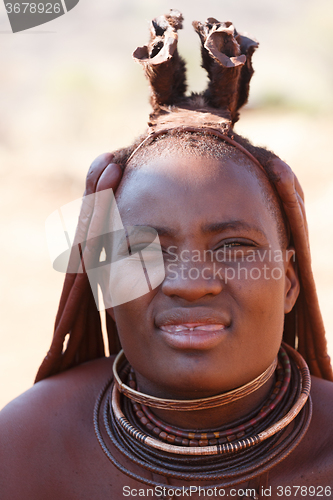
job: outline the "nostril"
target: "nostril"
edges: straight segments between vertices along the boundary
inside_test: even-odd
[[[214,296],[219,294],[222,291],[223,285],[222,281],[217,279],[204,279],[200,276],[194,279],[189,276],[180,275],[173,279],[167,276],[162,284],[162,292],[168,296],[175,296],[191,301],[197,300],[205,296],[210,295]]]

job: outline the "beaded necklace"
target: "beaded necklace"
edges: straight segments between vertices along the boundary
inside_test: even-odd
[[[119,376],[118,371],[119,367],[125,360],[124,352],[121,350],[114,361],[113,368],[114,381],[118,388],[118,390],[130,399],[138,403],[151,407],[162,409],[188,411],[218,407],[235,401],[251,394],[264,385],[270,378],[276,369],[277,363],[276,358],[273,362],[265,371],[253,380],[246,384],[231,391],[210,397],[192,400],[182,400],[164,399],[141,393],[137,390],[136,383],[133,377],[134,371],[130,376],[128,386],[122,379],[123,377]],[[128,375],[128,370],[124,370],[124,374]]]
[[[234,441],[238,438],[242,438],[249,432],[253,431],[259,422],[267,417],[276,407],[280,402],[285,394],[289,385],[291,372],[289,359],[284,350],[285,349],[281,349],[280,354],[283,363],[283,367],[279,365],[276,371],[276,381],[271,391],[264,404],[256,414],[244,423],[234,423],[232,428],[226,428],[224,427],[212,430],[208,429],[201,432],[194,430],[185,431],[179,428],[173,427],[159,419],[153,414],[147,406],[138,404],[131,401],[137,420],[152,434],[170,443],[189,447],[223,444]],[[129,374],[129,386],[133,381],[135,385],[135,376],[132,369]]]
[[[219,481],[213,486],[226,488],[240,484],[259,476],[273,467],[285,458],[299,443],[306,433],[311,419],[312,409],[310,394],[310,375],[306,363],[298,353],[285,344],[278,353],[282,364],[277,368],[275,385],[262,407],[237,423],[233,429],[221,428],[214,431],[219,433],[217,440],[226,438],[227,442],[202,444],[176,442],[176,438],[187,439],[176,435],[178,429],[170,426],[171,438],[163,440],[162,432],[168,433],[160,427],[168,425],[159,420],[156,426],[151,419],[151,424],[158,428],[158,439],[152,436],[153,433],[141,419],[151,417],[152,411],[138,415],[139,411],[126,396],[122,398],[116,384],[109,380],[97,400],[94,413],[94,423],[96,435],[106,456],[123,473],[136,480],[150,486],[160,486],[164,485],[147,477],[134,473],[118,461],[103,438],[100,427],[100,420],[103,420],[104,429],[113,447],[134,464],[151,473],[180,481]],[[245,432],[244,436],[237,436],[237,431],[240,426],[244,426],[240,432]],[[194,432],[196,438],[202,437],[203,432]],[[188,434],[192,432],[182,429],[182,433]],[[129,367],[125,367],[125,372],[129,373]],[[203,485],[204,490],[211,487]],[[169,441],[174,438],[173,445]],[[178,487],[170,485],[170,489]]]

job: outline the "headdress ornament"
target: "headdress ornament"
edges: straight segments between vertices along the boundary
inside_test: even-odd
[[[151,102],[153,109],[148,126],[151,133],[167,128],[173,128],[184,125],[195,127],[214,127],[225,133],[231,128],[238,119],[239,115],[238,110],[248,101],[249,85],[253,73],[252,56],[258,45],[257,41],[246,36],[239,34],[231,22],[222,23],[213,18],[209,18],[205,23],[193,22],[193,27],[199,35],[201,42],[202,65],[208,73],[209,81],[207,90],[199,95],[192,94],[189,98],[185,96],[186,86],[186,74],[185,63],[178,53],[177,45],[178,39],[178,30],[182,28],[183,18],[179,11],[171,10],[169,14],[154,19],[151,24],[149,43],[145,46],[137,48],[133,54],[134,59],[142,65],[151,87]]]

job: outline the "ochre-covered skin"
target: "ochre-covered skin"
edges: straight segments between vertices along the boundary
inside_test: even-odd
[[[183,382],[187,383],[186,389],[193,387],[193,393],[203,396],[232,385],[227,368],[229,362],[237,384],[257,374],[274,356],[279,344],[284,310],[288,311],[297,297],[297,282],[293,268],[290,262],[285,268],[285,277],[280,283],[269,283],[270,293],[276,295],[274,303],[270,302],[268,291],[255,284],[248,297],[248,283],[235,283],[221,296],[224,285],[215,280],[204,285],[199,279],[186,288],[181,281],[174,283],[166,281],[157,291],[118,308],[115,312],[126,354],[141,375],[140,382],[145,389],[165,397],[183,393]],[[33,388],[6,407],[0,414],[0,452],[1,468],[0,485],[3,499],[69,498],[96,499],[114,498],[121,499],[123,485],[138,489],[144,487],[120,473],[111,465],[100,448],[93,431],[92,416],[94,405],[99,392],[111,374],[113,358],[104,358],[87,363],[37,383]],[[170,226],[177,225],[178,244],[206,246],[213,236],[200,232],[200,222],[216,216],[215,204],[220,203],[219,218],[230,217],[229,210],[243,210],[249,202],[259,209],[250,214],[253,221],[263,227],[270,244],[278,245],[276,226],[264,206],[255,179],[251,176],[235,182],[243,167],[230,170],[230,161],[223,166],[202,158],[215,182],[209,177],[195,172],[200,158],[191,169],[184,160],[171,164],[171,169],[177,167],[179,181],[191,174],[194,190],[199,189],[202,194],[200,201],[185,190],[180,181],[172,201],[172,207],[163,215],[164,199],[169,183],[174,181],[164,169],[163,163],[157,168],[161,175],[153,174],[151,181],[156,189],[155,195],[161,210],[156,208],[156,222],[147,219],[145,223],[162,224],[164,217]],[[317,486],[332,485],[332,445],[331,416],[333,409],[333,384],[313,377],[312,397],[314,406],[313,418],[307,435],[296,450],[278,466],[270,471],[268,482],[274,492],[278,486]],[[196,307],[198,303],[212,311],[223,309],[234,320],[234,335],[245,338],[239,345],[232,337],[223,340],[217,351],[223,346],[231,351],[226,358],[221,350],[222,364],[217,358],[214,349],[201,351],[195,360],[184,351],[159,338],[151,318],[152,312],[169,310],[176,305],[186,309]],[[185,427],[203,422],[213,425],[222,420],[232,420],[250,409],[267,392],[267,384],[256,394],[224,409],[202,411],[185,418],[181,413],[169,421]],[[128,217],[153,217],[150,210],[145,215],[145,209],[152,203],[153,191],[148,192],[147,177],[148,167],[136,171],[138,192],[128,196],[136,183],[123,181],[118,204],[124,211],[126,198],[132,198]],[[249,190],[238,208],[229,200],[227,190],[239,189],[246,180]],[[115,188],[119,180],[118,167],[110,165],[106,174],[110,177],[107,186]],[[226,191],[220,202],[214,198],[216,182]],[[175,216],[183,195],[187,201],[187,208],[181,216]],[[97,168],[108,163],[109,157],[99,157]],[[124,460],[128,468],[140,474],[145,473]],[[253,347],[247,344],[247,334],[254,336]],[[194,226],[192,236],[188,231],[188,225]],[[244,362],[248,368],[246,372],[240,369]],[[241,234],[252,240],[258,236]],[[214,377],[214,369],[220,373],[219,379]],[[147,200],[135,208],[142,197]],[[257,321],[268,325],[261,329]],[[260,245],[269,244],[261,240]]]
[[[256,483],[270,487],[272,499],[285,498],[278,487],[315,487],[318,495],[328,487],[333,488],[333,434],[332,429],[333,395],[332,372],[326,349],[325,335],[312,276],[302,189],[289,166],[271,154],[250,145],[231,131],[240,103],[245,103],[247,92],[237,100],[231,91],[229,105],[216,113],[215,126],[248,150],[256,160],[251,162],[249,155],[238,161],[239,156],[226,154],[217,159],[200,154],[188,155],[174,147],[168,151],[168,146],[178,138],[167,141],[162,155],[150,155],[136,169],[134,152],[141,141],[126,150],[98,157],[88,172],[86,194],[110,188],[114,190],[124,226],[141,225],[155,227],[159,233],[166,266],[170,259],[170,245],[178,251],[211,250],[214,255],[220,247],[241,248],[244,253],[255,251],[257,262],[241,262],[248,271],[259,262],[271,272],[273,264],[266,251],[280,250],[285,259],[273,263],[280,270],[279,279],[246,279],[241,276],[227,281],[225,275],[215,275],[210,262],[204,278],[187,280],[179,272],[176,279],[171,279],[170,269],[161,285],[140,298],[108,310],[106,316],[111,354],[118,352],[121,344],[136,373],[140,389],[155,396],[174,399],[206,397],[235,388],[250,381],[266,369],[277,355],[282,337],[291,345],[297,343],[312,372],[313,417],[306,436],[292,453]],[[105,456],[94,434],[93,413],[95,402],[102,388],[112,375],[113,356],[105,358],[99,317],[86,274],[66,275],[51,348],[39,371],[34,387],[8,405],[0,414],[0,500],[78,499],[87,500],[123,499],[123,486],[138,490],[146,488],[115,469]],[[206,428],[233,421],[246,414],[264,399],[273,381],[272,378],[253,394],[226,406],[192,412],[158,411],[158,415],[171,424],[185,428]],[[221,44],[213,33],[222,38],[240,36],[227,25],[210,18],[205,25],[196,25],[204,47],[214,55]],[[102,206],[84,203],[78,226],[78,236],[82,242],[105,215]],[[183,324],[216,324],[224,326],[216,335],[192,333],[174,335],[162,328],[176,322]],[[291,237],[288,247],[282,245],[276,219],[267,206],[266,194],[277,198],[289,226]],[[155,34],[161,43],[167,36],[177,40],[175,34],[182,20],[174,14],[155,21]],[[239,50],[231,39],[234,53],[225,54],[237,68],[250,61],[255,44],[239,38]],[[166,117],[165,104],[153,96],[154,112],[151,118],[151,129]],[[155,477],[114,452],[118,459],[134,473],[165,483],[165,477]],[[83,253],[86,264],[101,250],[89,241]],[[184,117],[192,115],[191,126],[197,117],[190,101],[179,106]],[[212,127],[213,100],[201,109]],[[185,269],[191,265],[200,270],[204,263],[185,261]],[[259,177],[267,174],[268,179],[264,189]],[[69,343],[63,353],[63,342],[68,333]],[[177,48],[171,43],[170,48],[171,59]],[[309,490],[301,498],[313,498]],[[241,87],[248,90],[249,77]],[[206,125],[200,114],[200,129]],[[182,98],[184,89],[181,85],[178,89]],[[237,487],[250,487],[248,482]],[[166,95],[173,95],[170,87]]]

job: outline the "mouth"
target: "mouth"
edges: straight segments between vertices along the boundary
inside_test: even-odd
[[[195,332],[199,331],[201,332],[205,331],[206,332],[215,332],[225,328],[225,325],[221,324],[197,323],[188,323],[184,324],[179,324],[161,325],[160,328],[161,330],[166,332],[175,334],[180,333]]]
[[[164,340],[170,347],[182,350],[205,350],[214,348],[223,340],[230,325],[230,321],[226,318],[218,318],[205,312],[203,316],[200,312],[189,311],[185,312],[174,312],[169,316],[161,317],[157,323],[158,331]],[[186,316],[189,320],[184,321]]]

